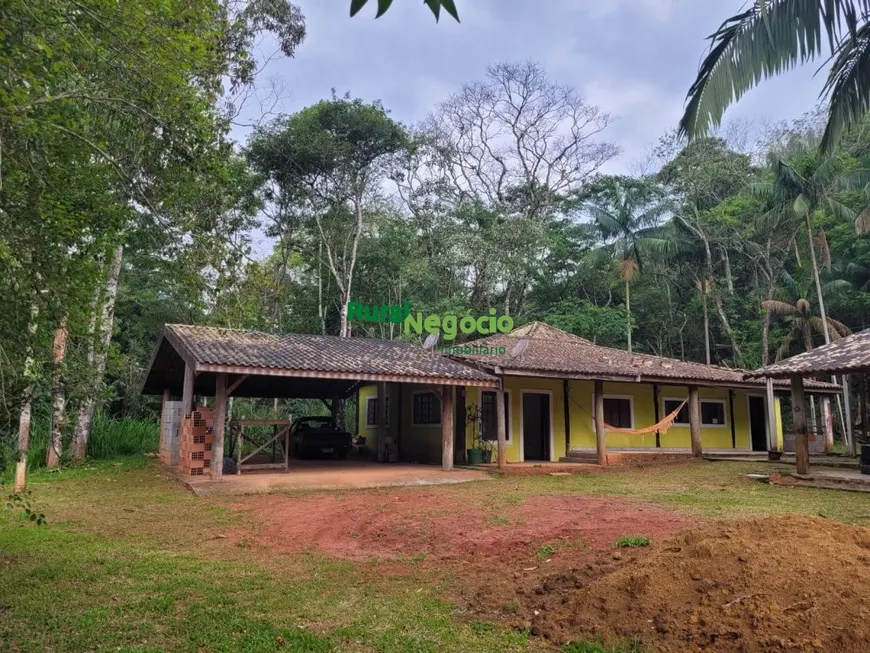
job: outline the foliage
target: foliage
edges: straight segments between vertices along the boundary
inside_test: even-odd
[[[4,485],[0,484],[0,495],[5,502],[5,509],[10,511],[21,512],[26,521],[34,523],[38,526],[46,525],[46,518],[44,513],[38,512],[32,501],[32,492],[28,490],[22,493],[11,492],[7,494]]]
[[[428,7],[435,17],[437,22],[440,16],[440,12],[442,8],[459,23],[459,18],[457,9],[454,0],[424,0],[424,4]],[[365,7],[369,0],[351,0],[350,11],[351,17],[355,16],[359,11]],[[376,18],[380,18],[393,4],[393,0],[377,0],[378,6]]]
[[[624,536],[618,539],[614,545],[617,548],[632,548],[649,546],[651,542],[650,538],[646,536],[641,536]]]

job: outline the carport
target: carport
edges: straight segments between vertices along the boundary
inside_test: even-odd
[[[270,334],[254,331],[184,325],[166,325],[151,361],[142,390],[144,394],[163,395],[163,422],[171,396],[181,397],[182,413],[189,419],[195,395],[214,397],[214,420],[210,470],[212,481],[222,478],[227,400],[230,396],[252,398],[318,398],[331,400],[333,407],[356,392],[361,383],[379,383],[377,421],[377,457],[379,462],[397,462],[398,451],[392,439],[387,437],[386,416],[386,385],[392,383],[425,384],[442,399],[442,469],[452,470],[454,455],[453,386],[500,387],[496,377],[406,342],[364,338],[346,338],[306,334]]]

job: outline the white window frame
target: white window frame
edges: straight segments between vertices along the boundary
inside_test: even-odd
[[[628,400],[630,403],[630,418],[631,424],[629,429],[635,429],[635,402],[634,404],[635,397],[632,395],[603,394],[604,399],[619,399]],[[595,406],[595,396],[593,392],[591,396],[592,413],[594,414]],[[593,416],[592,421],[592,433],[595,434],[595,420]],[[606,432],[619,432],[605,429]]]
[[[703,423],[703,412],[701,411],[702,420],[701,425],[702,428],[725,428],[730,426],[730,416],[726,400],[717,398],[700,398],[699,404],[708,403],[720,403],[723,407],[724,422],[721,424],[707,424]],[[665,404],[666,401],[674,401],[682,403],[687,400],[687,397],[661,397],[661,405],[662,417],[668,414]],[[684,427],[689,427],[691,423],[675,421],[673,426]],[[688,403],[686,407],[688,411]]]
[[[365,428],[377,428],[377,421],[375,420],[371,424],[369,419],[371,416],[371,401],[374,400],[375,406],[374,412],[376,416],[376,410],[378,394],[367,396],[366,399],[366,415]],[[389,395],[386,398],[386,414],[385,425],[389,427],[389,416],[390,412],[389,407]]]
[[[442,424],[442,411],[438,412],[438,423],[418,423],[415,421],[414,406],[415,396],[431,394],[441,403],[443,400],[431,390],[423,390],[421,391],[415,391],[411,393],[411,404],[410,408],[411,416],[411,426],[417,428],[441,428]]]
[[[513,417],[512,412],[512,408],[508,408],[510,405],[511,390],[504,390],[506,411],[508,419],[506,421],[506,444],[512,444],[513,441],[512,436],[513,429],[512,428]],[[478,404],[482,410],[483,401],[482,401],[484,392],[497,392],[497,390],[486,389],[480,388],[478,395]],[[488,440],[485,442],[497,442],[497,440]]]

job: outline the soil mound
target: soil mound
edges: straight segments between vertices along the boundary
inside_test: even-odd
[[[575,639],[638,640],[650,649],[665,651],[870,651],[870,529],[845,525],[823,519],[788,515],[728,522],[709,522],[682,532],[642,553],[614,553],[600,566],[593,563],[543,578],[535,587],[517,589],[520,622],[558,645]]]

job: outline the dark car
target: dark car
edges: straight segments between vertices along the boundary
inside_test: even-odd
[[[313,456],[332,456],[338,458],[345,458],[352,447],[352,438],[351,434],[336,427],[331,417],[311,416],[299,418],[292,423],[290,434],[291,456],[297,458]]]

